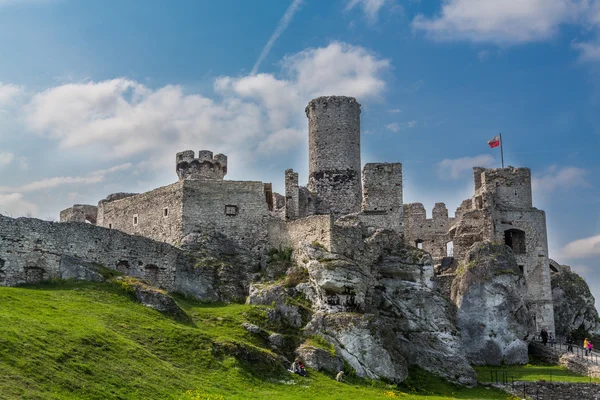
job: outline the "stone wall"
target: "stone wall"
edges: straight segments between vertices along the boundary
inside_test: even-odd
[[[67,209],[60,212],[60,222],[87,222],[92,224],[96,224],[97,220],[98,208],[92,205],[79,205],[77,204],[72,207]]]
[[[294,219],[298,218],[299,214],[299,190],[298,173],[294,172],[292,168],[285,171],[285,206],[286,210],[285,217],[288,219]]]
[[[187,265],[189,261],[182,251],[170,245],[142,237],[129,235],[114,229],[108,229],[84,223],[56,223],[28,218],[20,218],[16,219],[0,216],[0,285],[11,286],[28,283],[36,283],[40,281],[55,278],[69,278],[85,275],[89,263],[117,270],[127,275],[143,278],[155,285],[168,290],[176,290],[174,283],[177,268]]]
[[[402,183],[402,164],[398,163],[369,163],[364,166],[362,174],[363,194],[361,217],[361,222],[366,225],[375,228],[380,228],[391,229],[397,232],[402,232],[403,228],[403,214]]]
[[[292,221],[285,221],[273,219],[269,221],[268,228],[269,246],[272,248],[282,248],[286,247],[299,248],[302,246],[317,243],[321,245],[329,251],[331,251],[332,245],[332,233],[333,223],[330,215],[316,215]]]
[[[430,253],[433,259],[436,264],[440,263],[442,258],[447,257],[450,245],[447,243],[452,241],[452,237],[449,234],[449,229],[455,223],[455,218],[449,218],[447,209],[444,203],[436,203],[433,210],[432,218],[427,218],[424,206],[420,203],[404,204],[404,217],[403,215],[404,226],[405,244],[416,247],[422,246],[422,249]]]
[[[309,121],[309,179],[308,188],[311,192],[316,194],[316,214],[327,214],[331,212],[337,217],[346,214],[360,211],[362,195],[361,180],[360,133],[360,105],[353,97],[333,96],[312,99],[305,110]]]
[[[258,258],[267,251],[268,222],[271,218],[269,214],[268,207],[265,197],[264,186],[263,182],[246,181],[209,180],[200,181],[187,180],[183,182],[183,191],[182,232],[183,236],[193,233],[209,235],[222,234],[226,236],[242,248],[248,250]]]
[[[592,383],[580,383],[546,382],[542,381],[536,382],[520,382],[522,381],[507,386],[503,388],[520,399],[529,398],[539,400],[596,400],[600,399],[600,385]]]
[[[105,199],[99,202],[98,209],[98,218],[97,225],[112,229],[116,229],[134,235],[144,236],[155,240],[177,245],[182,240],[183,181],[137,195],[129,195],[121,199],[118,195],[116,200]]]

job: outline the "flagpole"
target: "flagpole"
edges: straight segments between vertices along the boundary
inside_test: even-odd
[[[500,138],[501,152],[501,156],[502,168],[504,168],[503,150],[503,142],[502,135],[501,133],[499,134]]]

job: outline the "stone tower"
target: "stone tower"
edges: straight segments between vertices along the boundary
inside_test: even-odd
[[[309,121],[309,178],[308,189],[316,196],[316,214],[332,214],[336,217],[346,214],[360,211],[362,199],[360,146],[360,105],[355,98],[342,96],[324,96],[311,100],[305,110]]]
[[[227,172],[227,156],[221,154],[217,154],[213,156],[213,152],[206,150],[199,150],[197,159],[193,150],[187,150],[176,154],[176,170],[179,180],[222,180]]]

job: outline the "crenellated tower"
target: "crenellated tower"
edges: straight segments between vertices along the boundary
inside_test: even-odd
[[[185,180],[222,180],[227,172],[227,156],[220,154],[213,155],[212,151],[204,150],[199,150],[197,159],[193,150],[187,150],[176,154],[176,171],[180,181]]]
[[[324,96],[311,100],[305,110],[309,123],[309,179],[308,188],[316,197],[316,214],[333,214],[336,218],[342,215],[361,211],[362,197],[360,145],[360,105],[354,97],[336,96]]]

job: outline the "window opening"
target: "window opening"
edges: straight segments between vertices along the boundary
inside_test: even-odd
[[[419,239],[418,238],[415,242],[416,247],[419,249],[423,249],[423,240]]]
[[[513,249],[516,254],[525,254],[526,252],[525,232],[517,229],[509,229],[504,232],[505,238],[505,244]]]
[[[453,241],[450,241],[446,243],[446,256],[449,257],[453,257],[453,250],[454,252],[453,245]]]
[[[134,226],[138,224],[138,216],[136,215],[134,215],[133,220],[133,224]]]
[[[234,205],[226,205],[225,208],[225,214],[230,216],[234,216],[238,214],[238,207]]]

